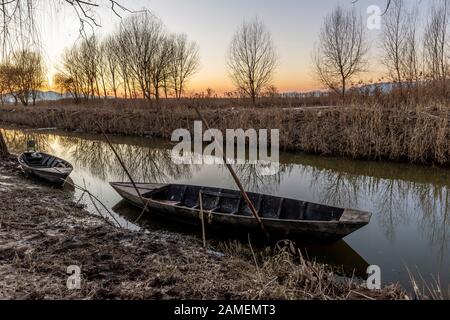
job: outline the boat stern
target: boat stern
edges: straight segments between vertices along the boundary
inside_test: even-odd
[[[365,225],[369,224],[372,216],[372,213],[361,211],[349,209],[346,209],[341,217],[339,221],[340,223],[355,224]]]

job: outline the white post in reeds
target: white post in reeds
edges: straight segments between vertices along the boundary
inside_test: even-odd
[[[202,234],[203,244],[203,248],[206,249],[206,236],[204,219],[203,203],[202,194],[200,191],[199,195],[200,211],[200,216],[202,228]]]

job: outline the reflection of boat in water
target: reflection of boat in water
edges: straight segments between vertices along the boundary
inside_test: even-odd
[[[355,275],[357,277],[364,278],[368,277],[366,273],[369,263],[349,245],[343,240],[342,240],[330,245],[304,245],[303,247],[301,243],[296,243],[304,256],[314,259],[319,262],[343,268],[341,272],[347,276]]]
[[[206,187],[184,185],[136,184],[142,199],[131,183],[111,183],[112,187],[126,200],[138,207],[147,207],[153,213],[161,215],[173,220],[190,223],[199,224],[200,207],[199,193],[203,199],[203,205],[209,226],[225,229],[232,233],[247,232],[259,232],[259,226],[239,191]],[[290,199],[254,193],[247,193],[254,204],[268,233],[274,238],[282,239],[289,238],[301,238],[316,242],[335,242],[339,240],[368,224],[371,217],[371,213],[333,207]]]
[[[199,233],[199,228],[195,225],[183,224],[175,223],[172,221],[159,216],[152,216],[146,215],[142,216],[142,209],[134,206],[130,206],[129,202],[122,200],[115,205],[112,210],[120,216],[131,224],[147,230],[160,231],[166,231],[176,233],[190,235]],[[207,236],[210,238],[210,235]]]
[[[319,262],[335,266],[346,275],[350,276],[354,275],[363,278],[367,276],[366,271],[369,265],[368,262],[344,241],[342,240],[330,245],[315,245],[305,244],[300,241],[293,240],[297,246],[305,257],[316,260]],[[138,222],[139,226],[148,230],[176,232],[182,234],[196,234],[200,236],[201,230],[198,226],[193,225],[173,223],[172,221],[156,216],[147,216],[142,217]],[[124,199],[112,207],[113,211],[129,222],[134,224],[141,215],[142,209],[130,205]],[[226,232],[214,232],[216,233],[207,235],[210,241],[225,241],[230,240],[230,235]],[[256,238],[252,242],[256,247],[268,245],[265,241],[261,244]],[[233,240],[241,240],[245,242],[249,241],[247,237],[237,237]]]

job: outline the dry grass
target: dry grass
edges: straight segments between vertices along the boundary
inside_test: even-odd
[[[425,280],[422,275],[418,272],[413,273],[408,268],[408,272],[410,276],[412,287],[414,292],[414,298],[418,300],[450,300],[450,286],[445,290],[440,282],[440,280],[435,278],[434,280],[430,282]]]
[[[424,105],[400,103],[391,104],[383,100],[383,104],[373,99],[369,99],[364,103],[353,102],[349,107],[304,107],[289,100],[269,108],[264,104],[261,108],[239,107],[239,100],[211,99],[203,110],[204,114],[211,126],[222,130],[239,128],[272,129],[280,129],[280,146],[285,151],[303,151],[325,155],[339,155],[354,158],[360,158],[377,160],[381,159],[448,166],[450,162],[450,109],[442,107],[437,102]],[[53,103],[34,107],[8,106],[0,109],[0,122],[39,128],[52,127],[70,131],[98,132],[94,120],[101,119],[106,131],[111,134],[159,137],[169,139],[176,128],[192,128],[194,122],[197,118],[194,112],[186,107],[189,101],[177,103],[173,101],[164,103],[159,106],[149,107],[145,101],[101,100],[82,105],[64,104],[57,105]]]
[[[221,245],[221,249],[231,259],[241,259],[249,261],[254,260],[258,282],[256,286],[255,298],[262,299],[268,295],[274,295],[281,299],[296,299],[300,296],[304,299],[323,300],[346,300],[350,299],[387,300],[408,299],[406,293],[397,285],[388,286],[379,291],[372,291],[365,288],[363,281],[353,278],[337,278],[336,273],[336,267],[331,266],[304,259],[300,251],[290,241],[282,241],[273,249],[267,248],[258,252],[254,251],[250,242],[245,247],[242,243],[236,242]]]

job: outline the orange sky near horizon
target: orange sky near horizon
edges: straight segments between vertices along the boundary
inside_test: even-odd
[[[273,81],[279,92],[310,91],[324,88],[315,79],[311,56],[317,43],[323,18],[338,4],[348,8],[354,7],[365,19],[368,6],[375,4],[383,7],[387,0],[360,0],[352,6],[352,0],[332,0],[320,1],[292,0],[155,0],[126,0],[127,6],[132,9],[146,8],[162,19],[171,32],[186,33],[190,39],[199,44],[201,67],[198,73],[190,79],[185,93],[205,92],[208,87],[221,96],[225,92],[235,91],[235,87],[229,77],[226,65],[226,58],[229,44],[236,30],[244,19],[252,19],[257,17],[264,22],[270,31],[279,56],[279,62]],[[49,72],[49,82],[58,69],[61,55],[65,48],[80,40],[79,23],[72,9],[67,8],[57,10],[51,20],[43,17],[40,28]],[[370,69],[360,77],[364,81],[377,82],[384,72],[380,64],[379,42],[381,32],[377,30],[367,30],[367,36],[372,46],[369,59]],[[116,28],[120,21],[108,8],[100,8],[97,16],[102,27],[94,32],[102,35],[108,34]],[[420,0],[413,0],[414,3],[421,4]]]

